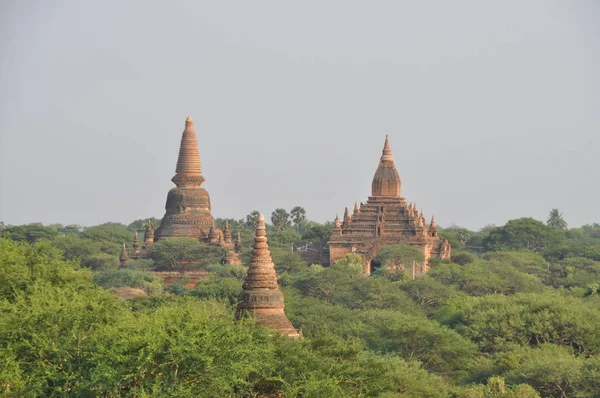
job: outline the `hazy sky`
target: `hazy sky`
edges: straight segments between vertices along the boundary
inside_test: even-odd
[[[156,1],[77,1],[1,0],[0,5],[0,219],[9,225],[35,222],[91,225],[109,221],[128,222],[148,216],[162,217],[186,116],[194,117],[207,189],[211,195],[214,217],[242,218],[254,208],[269,215],[276,207],[304,206],[310,219],[329,221],[356,201],[367,201],[385,137],[389,134],[405,197],[446,227],[453,223],[474,229],[527,215],[544,221],[551,208],[558,207],[571,227],[600,220],[600,1],[505,0],[501,1]]]

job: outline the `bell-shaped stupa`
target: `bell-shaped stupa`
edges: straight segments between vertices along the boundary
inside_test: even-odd
[[[193,118],[187,117],[185,124],[185,129],[182,136],[176,170],[176,174],[172,179],[176,186],[169,191],[166,203],[166,212],[159,227],[155,232],[155,240],[171,237],[187,237],[207,241],[209,231],[214,221],[211,211],[211,206],[209,194],[201,185],[205,181],[203,177]]]
[[[277,281],[277,276],[268,245],[266,233],[264,216],[260,214],[256,222],[254,245],[252,256],[247,275],[243,285],[243,289],[238,298],[236,317],[251,316],[255,318],[258,324],[277,330],[282,334],[295,338],[301,338],[301,333],[295,329],[284,313],[284,298]]]

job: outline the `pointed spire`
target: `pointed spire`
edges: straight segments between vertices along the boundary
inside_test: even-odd
[[[137,230],[134,233],[134,238],[132,246],[132,258],[138,258],[140,255],[141,243],[140,243]]]
[[[153,225],[151,219],[148,219],[144,238],[144,245],[146,246],[150,246],[154,241],[154,230]]]
[[[185,128],[182,136],[176,170],[176,174],[172,180],[178,187],[199,187],[204,181],[199,154],[198,145],[194,126],[194,122],[192,118],[188,116],[185,123]]]
[[[235,251],[238,253],[240,253],[242,249],[242,243],[241,234],[238,230],[237,237],[235,244]]]
[[[343,221],[342,227],[344,228],[349,227],[352,221],[348,207],[345,207],[345,209]]]
[[[438,235],[438,232],[437,225],[433,216],[432,216],[430,224],[429,229],[430,236],[435,237],[439,236]]]
[[[357,216],[360,215],[360,209],[357,202],[356,201],[354,207],[353,212],[353,216]]]
[[[248,314],[255,318],[258,324],[278,330],[281,334],[296,338],[302,337],[284,314],[284,298],[279,288],[276,271],[270,254],[266,232],[264,215],[259,214],[256,223],[254,245],[252,257],[239,299],[236,311],[236,319]]]
[[[334,220],[334,228],[336,229],[340,229],[342,228],[342,224],[337,214]]]
[[[388,135],[386,135],[384,146],[378,167],[374,176],[372,183],[372,197],[401,197],[401,183],[399,175],[395,167]]]
[[[123,244],[120,256],[120,268],[122,268],[126,267],[128,262],[129,258],[126,247],[125,243],[123,243]]]
[[[386,135],[383,151],[382,149],[382,156],[380,160],[383,162],[386,161],[394,161],[391,150],[391,148],[388,135]]]
[[[220,231],[218,233],[218,239],[217,244],[220,246],[224,246],[224,238],[223,233],[224,232]]]
[[[213,219],[208,235],[208,239],[210,244],[214,244],[218,243],[218,238],[219,236],[216,230],[214,221]]]
[[[418,225],[422,227],[424,226],[424,214],[422,210],[421,212],[418,216]]]
[[[224,242],[227,243],[231,243],[232,241],[232,235],[230,226],[228,221],[226,221],[223,233]]]

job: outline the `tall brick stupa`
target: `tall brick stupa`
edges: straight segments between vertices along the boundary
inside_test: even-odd
[[[301,338],[301,333],[293,326],[284,313],[284,298],[277,281],[277,276],[268,245],[266,233],[264,216],[260,214],[256,222],[254,245],[251,262],[239,298],[235,317],[251,316],[255,318],[258,324],[277,330],[282,334],[294,338]]]
[[[188,117],[185,122],[185,128],[182,135],[175,175],[171,181],[177,186],[171,189],[168,194],[166,204],[166,212],[154,235],[155,240],[172,237],[187,237],[207,242],[210,229],[214,223],[214,219],[211,213],[211,205],[209,193],[201,185],[206,180],[203,176],[193,118]]]

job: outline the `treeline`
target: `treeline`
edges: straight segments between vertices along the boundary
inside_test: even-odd
[[[250,321],[233,322],[233,312],[246,270],[244,266],[200,265],[211,273],[191,290],[180,284],[166,286],[146,269],[163,266],[151,259],[137,269],[117,270],[115,263],[90,263],[92,257],[105,255],[117,259],[121,241],[132,242],[134,229],[143,232],[143,220],[132,226],[109,224],[68,232],[41,226],[5,227],[0,244],[0,353],[0,390],[4,396],[231,396],[344,397],[348,396],[399,397],[597,397],[600,390],[600,257],[600,224],[568,229],[566,224],[552,222],[552,213],[546,223],[526,218],[472,232],[455,226],[439,232],[453,244],[453,261],[434,261],[427,276],[414,278],[402,265],[418,258],[420,254],[401,244],[379,252],[382,269],[373,276],[363,276],[359,257],[348,255],[329,268],[306,264],[290,247],[301,240],[326,240],[328,225],[292,220],[281,228],[269,226],[269,242],[286,302],[286,314],[305,336],[303,341],[288,340],[253,326]],[[252,213],[244,220],[229,220],[234,230],[242,232],[246,262],[252,242]],[[148,294],[126,301],[109,290],[123,286],[142,287]]]

